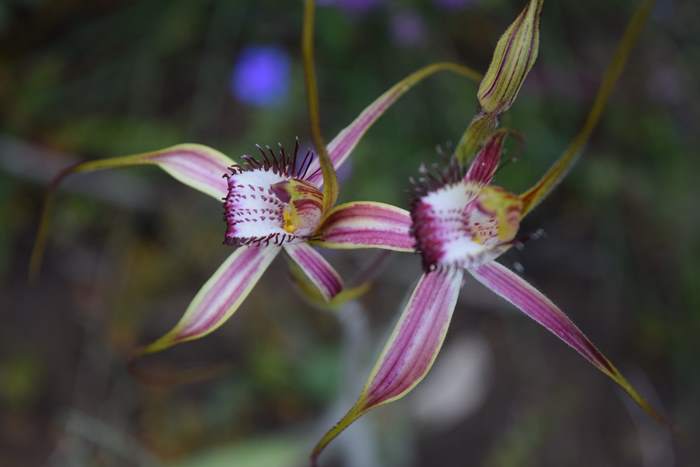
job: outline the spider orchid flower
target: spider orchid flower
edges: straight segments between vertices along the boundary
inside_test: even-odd
[[[243,156],[238,164],[214,148],[196,144],[183,144],[152,152],[81,163],[67,168],[55,178],[48,191],[30,265],[30,272],[38,272],[48,232],[48,221],[54,193],[61,180],[70,174],[139,165],[156,165],[182,183],[223,202],[226,227],[224,243],[237,247],[198,292],[175,327],[165,335],[144,349],[144,353],[158,351],[179,343],[199,338],[217,329],[237,310],[276,256],[284,250],[323,300],[332,301],[343,289],[342,279],[329,263],[311,245],[311,241],[328,248],[381,248],[400,251],[413,251],[409,235],[410,217],[407,211],[380,202],[349,203],[333,207],[339,193],[335,170],[345,162],[365,133],[383,113],[414,85],[437,72],[450,71],[478,82],[480,75],[467,67],[451,63],[436,63],[417,70],[389,89],[366,108],[326,146],[320,134],[318,103],[313,62],[313,1],[306,0],[302,46],[311,128],[318,158],[310,151],[300,155],[298,142],[289,154],[281,145],[277,150],[259,147],[260,157]]]
[[[532,189],[519,195],[491,183],[499,164],[504,139],[509,130],[496,130],[482,147],[468,168],[463,169],[455,155],[446,169],[437,174],[424,174],[415,185],[415,197],[411,204],[411,233],[416,250],[421,256],[424,270],[366,383],[356,403],[338,423],[322,437],[311,454],[313,465],[326,445],[354,421],[372,409],[401,398],[411,391],[428,373],[443,344],[465,275],[470,275],[563,341],[616,383],[642,408],[660,421],[665,421],[630,384],[620,372],[569,318],[549,299],[518,275],[494,260],[519,242],[518,233],[521,222],[537,203],[542,200],[565,175],[596,122],[604,103],[621,71],[627,55],[648,15],[653,2],[644,1],[633,17],[605,76],[586,124],[562,156]]]

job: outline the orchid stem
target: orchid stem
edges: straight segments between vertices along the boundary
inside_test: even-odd
[[[312,138],[318,155],[323,177],[324,212],[326,212],[334,205],[338,195],[338,186],[337,177],[323,139],[320,126],[320,118],[318,92],[314,62],[314,27],[315,5],[314,0],[305,0],[302,36],[302,48],[304,75],[310,126]]]

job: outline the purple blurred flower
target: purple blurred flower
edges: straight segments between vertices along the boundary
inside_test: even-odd
[[[399,12],[392,16],[390,24],[392,39],[399,45],[405,47],[415,46],[424,41],[426,34],[426,29],[425,24],[421,16],[415,12],[406,10]]]
[[[439,7],[448,10],[458,10],[473,4],[476,3],[476,0],[433,0],[434,4]]]
[[[290,59],[287,53],[283,49],[273,46],[248,46],[241,52],[235,65],[231,78],[231,92],[240,101],[257,106],[269,106],[279,104],[287,95],[290,79]]]

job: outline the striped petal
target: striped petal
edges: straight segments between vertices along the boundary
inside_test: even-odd
[[[156,165],[181,182],[193,188],[219,200],[227,194],[227,185],[222,176],[228,172],[228,167],[234,164],[232,160],[215,149],[206,146],[194,144],[182,144],[161,150],[133,155],[85,162],[71,168],[71,173],[85,172],[139,165]]]
[[[481,185],[485,185],[490,184],[495,174],[500,162],[503,143],[506,133],[499,131],[493,135],[479,152],[472,162],[465,177],[466,181],[475,183]]]
[[[326,433],[314,449],[311,457],[314,462],[323,449],[337,436],[355,420],[371,409],[401,398],[414,388],[425,376],[431,367],[443,343],[457,300],[464,272],[458,269],[448,268],[423,275],[408,302],[365,386],[357,402],[340,421]]]
[[[321,247],[337,249],[376,248],[398,251],[413,252],[415,241],[410,233],[411,223],[410,213],[404,210],[387,204],[375,202],[353,202],[336,206],[330,213],[321,226],[313,243]]]
[[[323,296],[316,284],[310,280],[308,275],[295,263],[290,263],[289,267],[290,278],[297,290],[308,303],[322,310],[339,311],[343,305],[350,301],[357,300],[371,289],[371,283],[367,281],[351,287],[346,286],[336,295],[330,300]]]
[[[227,168],[232,165],[232,160],[218,151],[203,145],[183,144],[162,151],[158,151],[144,155],[144,160],[157,165],[177,180],[191,187],[219,200],[226,195],[227,187],[223,176]]]
[[[574,349],[588,361],[618,384],[636,403],[648,413],[660,421],[667,423],[631,385],[619,371],[563,312],[546,297],[516,274],[498,263],[492,262],[483,265],[470,271],[475,278],[491,290],[513,304],[513,305]]]
[[[309,280],[318,290],[324,299],[328,301],[340,293],[343,288],[342,279],[330,264],[315,250],[306,243],[297,243],[295,244],[286,244],[284,247],[289,256],[292,258]]]
[[[72,174],[76,173],[143,165],[156,165],[181,182],[193,188],[219,200],[226,196],[227,190],[227,184],[223,176],[233,161],[223,154],[216,150],[203,145],[191,144],[182,144],[161,150],[139,154],[84,162],[66,168],[55,177],[47,189],[38,230],[30,261],[30,277],[36,277],[39,271],[48,235],[50,214],[55,192],[63,179]]]
[[[143,353],[149,353],[161,350],[182,342],[193,340],[205,336],[218,328],[236,311],[280,250],[277,246],[262,247],[244,246],[234,251],[199,291],[176,326],[167,334],[144,349]]]
[[[369,128],[402,96],[415,85],[424,79],[438,72],[447,71],[462,75],[476,82],[482,78],[478,72],[464,66],[453,63],[442,62],[432,64],[417,70],[400,81],[383,94],[362,111],[358,117],[338,134],[327,146],[328,153],[335,169],[341,166]],[[313,161],[308,173],[310,174],[309,181],[319,184],[323,181],[318,159]]]

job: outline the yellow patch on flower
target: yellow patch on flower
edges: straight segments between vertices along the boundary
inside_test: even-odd
[[[322,216],[323,202],[323,193],[316,187],[307,182],[296,179],[291,179],[275,185],[275,190],[278,196],[283,195],[284,200],[287,204],[284,209],[283,214],[283,229],[288,233],[303,236],[307,236],[313,233],[318,225]]]
[[[496,186],[488,186],[483,188],[479,196],[479,202],[481,207],[490,212],[496,217],[497,237],[500,242],[508,242],[513,240],[519,228],[522,210],[522,202],[518,196]]]

